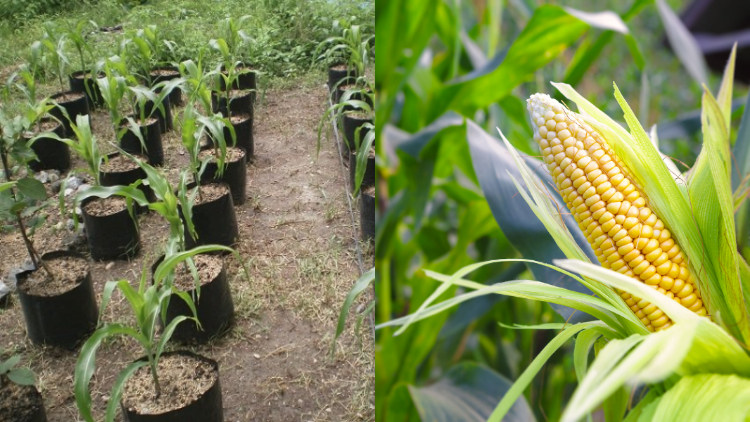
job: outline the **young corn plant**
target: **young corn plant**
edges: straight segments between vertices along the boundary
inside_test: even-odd
[[[74,45],[79,61],[80,66],[79,70],[83,73],[83,79],[93,78],[97,79],[97,71],[92,67],[95,62],[94,53],[90,43],[86,38],[91,31],[95,31],[99,29],[98,25],[94,21],[80,20],[75,25],[69,24],[65,30],[66,38]],[[84,83],[85,90],[89,98],[94,98],[91,89],[90,84]]]
[[[225,169],[226,151],[227,145],[224,130],[226,127],[230,132],[234,144],[236,136],[233,128],[226,118],[223,118],[219,115],[207,116],[203,116],[198,113],[192,103],[188,103],[182,115],[181,126],[181,136],[182,142],[190,158],[190,166],[193,176],[193,180],[200,184],[201,176],[210,161],[208,158],[201,160],[199,156],[201,149],[201,141],[206,134],[210,135],[218,167],[217,173],[220,177]]]
[[[187,320],[197,321],[196,310],[193,300],[187,293],[174,288],[169,281],[177,266],[198,254],[232,249],[217,245],[207,245],[169,256],[160,263],[154,274],[153,285],[148,282],[149,271],[144,267],[137,290],[133,288],[128,280],[111,281],[106,284],[103,292],[100,316],[102,315],[115,289],[119,289],[127,300],[136,322],[132,327],[119,323],[110,323],[102,325],[83,345],[75,368],[74,386],[77,405],[82,417],[88,422],[94,421],[89,383],[96,370],[96,354],[98,349],[107,338],[115,336],[125,336],[134,339],[142,348],[145,358],[132,363],[120,372],[112,388],[104,420],[108,422],[114,421],[125,383],[139,368],[147,366],[153,378],[156,398],[160,397],[162,393],[157,369],[160,357],[178,325]],[[165,310],[172,295],[176,295],[187,304],[194,316],[178,316],[166,324],[165,317]],[[166,326],[159,337],[157,336],[160,316],[162,324]]]
[[[75,152],[83,159],[87,166],[85,170],[93,179],[96,185],[100,185],[100,168],[102,163],[105,158],[98,148],[98,142],[92,131],[88,117],[85,115],[78,115],[75,123],[71,123],[71,127],[75,135],[74,139],[62,138],[53,133],[48,133],[38,136],[32,140],[32,142],[41,137],[52,138],[64,143]]]
[[[162,30],[155,25],[150,25],[146,27],[138,30],[134,36],[129,39],[129,44],[135,47],[129,55],[137,69],[137,73],[146,81],[148,86],[153,85],[151,71],[154,67],[168,62],[174,55],[176,43],[165,38]]]
[[[67,39],[65,33],[57,28],[53,23],[48,21],[41,26],[44,34],[42,40],[37,42],[43,47],[42,55],[45,61],[49,63],[53,68],[56,74],[60,89],[60,93],[66,91],[64,78],[67,74],[66,70],[70,64],[66,51],[65,45]],[[32,44],[32,49],[35,47]]]
[[[232,51],[227,42],[222,38],[210,40],[209,44],[222,55],[222,62],[213,73],[219,75],[217,81],[222,81],[225,88],[223,92],[227,106],[227,114],[231,116],[231,87],[235,87],[237,81],[241,75],[255,71],[244,67],[240,68],[242,63],[236,60],[236,52]],[[222,94],[219,88],[222,85],[216,84],[217,96]]]
[[[368,98],[372,99],[371,91],[365,89],[360,90],[349,90],[344,94],[339,102],[330,106],[325,112],[319,123],[317,133],[317,141],[316,154],[319,154],[321,146],[323,130],[324,126],[330,122],[330,119],[335,118],[342,112],[347,111],[354,111],[363,113],[370,116],[374,115],[374,111],[367,101],[353,98],[356,95],[360,95],[360,98]],[[340,133],[343,133],[342,120],[337,118],[336,123]]]
[[[577,114],[545,94],[535,94],[526,102],[535,136],[554,186],[545,186],[500,131],[523,180],[513,179],[517,190],[568,258],[550,263],[510,259],[482,262],[464,268],[450,276],[427,270],[425,274],[443,284],[413,314],[382,324],[378,327],[399,326],[398,335],[412,324],[472,298],[489,294],[514,296],[568,306],[594,317],[595,321],[570,324],[546,324],[529,328],[559,330],[557,336],[541,351],[503,397],[488,420],[501,421],[551,355],[569,339],[576,336],[574,363],[579,384],[562,416],[563,421],[579,421],[602,406],[607,419],[640,421],[745,420],[750,410],[747,405],[750,394],[750,321],[749,314],[750,268],[737,249],[735,211],[748,191],[744,180],[733,193],[730,145],[731,99],[735,57],[732,53],[717,97],[705,88],[702,100],[703,148],[694,167],[684,175],[657,148],[656,130],[646,133],[615,84],[614,95],[622,109],[629,132],[566,84],[552,84],[581,111]],[[522,261],[547,266],[580,282],[595,294],[587,295],[542,282],[519,280],[487,286],[463,278],[488,263]],[[592,264],[563,219],[569,211],[586,237],[600,265]],[[472,292],[434,303],[451,286],[460,286]],[[631,408],[628,403],[636,385],[648,385],[641,400]],[[739,142],[746,142],[750,114],[744,114]],[[557,191],[569,210],[559,209],[550,189]],[[595,344],[596,358],[589,364],[589,353]]]
[[[348,69],[353,69],[359,82],[365,76],[365,71],[370,62],[371,52],[371,43],[374,38],[374,35],[363,34],[363,28],[359,25],[349,25],[347,22],[339,21],[334,22],[334,30],[341,29],[341,35],[330,37],[319,43],[315,50],[314,54],[316,62],[321,62],[327,65],[332,65],[340,63],[345,63]],[[339,84],[352,82],[342,79]],[[331,89],[338,89],[338,85]]]
[[[202,61],[203,51],[201,51],[197,60],[197,63],[192,60],[188,60],[179,64],[180,72],[185,82],[183,87],[189,102],[200,105],[204,113],[209,114],[212,110],[210,85],[217,72],[215,71],[205,72]]]

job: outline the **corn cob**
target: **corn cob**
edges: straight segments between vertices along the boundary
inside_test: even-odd
[[[601,135],[584,122],[582,117],[566,109],[557,101],[545,94],[533,94],[526,103],[534,131],[534,139],[539,145],[544,160],[557,188],[579,226],[586,236],[602,266],[616,271],[642,282],[702,316],[707,313],[685,257],[658,216],[649,208],[647,200],[641,193],[626,168]],[[673,323],[660,309],[640,298],[618,291],[621,297],[649,331],[664,330]]]

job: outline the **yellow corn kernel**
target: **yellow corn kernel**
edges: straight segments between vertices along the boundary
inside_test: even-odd
[[[618,158],[603,136],[595,131],[576,114],[566,109],[558,102],[543,94],[535,94],[527,102],[534,134],[534,140],[538,143],[548,169],[580,228],[585,234],[602,266],[619,272],[642,282],[701,316],[708,315],[681,249],[661,220],[653,211],[634,180],[629,176],[630,172]],[[621,297],[649,331],[665,329],[672,325],[670,319],[654,305],[623,292]]]

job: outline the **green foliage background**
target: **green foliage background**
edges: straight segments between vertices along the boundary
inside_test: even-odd
[[[154,23],[166,31],[165,38],[177,41],[177,57],[196,57],[199,50],[206,47],[210,39],[220,37],[217,23],[227,17],[251,16],[243,29],[256,41],[253,55],[257,66],[273,78],[285,78],[303,76],[311,68],[316,45],[332,34],[333,21],[340,19],[352,19],[371,30],[375,25],[372,10],[375,6],[374,1],[343,0],[298,0],[233,0],[211,1],[189,0],[180,1],[152,0],[140,5],[125,6],[118,0],[39,0],[23,1],[29,11],[9,18],[1,4],[18,0],[0,0],[0,76],[4,75],[3,68],[21,63],[27,58],[28,46],[42,36],[41,25],[46,19],[62,25],[73,24],[82,19],[93,20],[101,27],[113,27],[121,25],[124,31],[133,31]],[[105,57],[120,40],[122,32],[100,32],[89,36],[94,39],[95,57]],[[211,51],[209,58],[214,61],[216,52]]]

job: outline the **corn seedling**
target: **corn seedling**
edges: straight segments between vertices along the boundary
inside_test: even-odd
[[[120,58],[116,56],[105,61],[103,69],[104,73],[104,77],[96,79],[98,85],[104,102],[108,110],[108,113],[118,141],[121,139],[127,128],[120,127],[123,116],[120,110],[121,103],[127,92],[128,86],[126,77],[118,74],[114,71],[115,63],[121,63]]]
[[[42,40],[38,41],[43,48],[42,55],[47,62],[51,64],[55,71],[61,92],[66,91],[64,78],[67,74],[66,70],[70,63],[65,50],[66,36],[64,32],[59,30],[50,22],[46,22],[41,26],[44,33]],[[31,49],[35,49],[34,44]]]
[[[82,77],[84,80],[84,87],[89,98],[94,98],[94,93],[91,92],[91,85],[85,79],[92,78],[96,79],[97,70],[92,67],[95,62],[93,50],[90,44],[86,38],[91,31],[95,31],[99,29],[98,25],[93,21],[80,20],[75,25],[69,24],[65,31],[66,37],[74,46],[78,56],[80,67],[79,69],[82,73]]]
[[[357,76],[363,76],[370,60],[371,52],[371,48],[370,44],[374,38],[374,35],[364,34],[362,26],[358,25],[351,25],[347,22],[338,20],[334,22],[334,31],[341,30],[341,35],[330,37],[318,44],[313,55],[316,56],[316,62],[322,62],[328,65],[341,64],[345,63],[349,69],[355,70]]]
[[[200,184],[201,176],[211,159],[209,158],[202,160],[199,157],[201,149],[201,142],[206,133],[210,136],[218,166],[217,173],[220,177],[225,168],[226,152],[227,145],[224,132],[224,128],[228,129],[232,137],[232,145],[234,145],[236,140],[236,135],[233,128],[228,120],[219,115],[207,116],[203,116],[198,113],[192,103],[188,103],[182,115],[181,124],[181,136],[182,142],[190,158],[190,167],[193,173],[193,177],[196,183]]]
[[[535,138],[555,186],[545,186],[500,131],[523,180],[513,179],[518,191],[568,259],[548,263],[536,262],[573,278],[595,293],[590,296],[542,282],[519,280],[487,286],[464,279],[467,274],[491,263],[519,261],[511,259],[481,262],[464,268],[450,276],[427,270],[425,275],[443,283],[413,314],[380,325],[401,326],[396,335],[410,325],[469,299],[486,294],[501,294],[566,305],[595,317],[599,321],[531,327],[559,329],[559,333],[529,365],[494,410],[489,421],[501,421],[553,352],[576,333],[575,366],[579,384],[562,416],[562,421],[580,421],[604,403],[605,414],[617,406],[627,407],[627,394],[620,394],[625,385],[648,384],[649,392],[628,417],[650,420],[744,420],[748,409],[742,405],[750,393],[750,358],[747,353],[750,336],[747,293],[750,289],[750,268],[737,249],[734,208],[743,201],[745,185],[732,192],[730,142],[731,101],[735,55],[733,51],[717,97],[705,88],[702,100],[703,148],[694,167],[684,175],[656,147],[655,131],[646,133],[615,84],[614,91],[629,132],[566,84],[553,84],[566,98],[577,105],[580,115],[545,94],[533,94],[527,103]],[[562,216],[569,211],[585,235],[601,266],[592,264],[571,233]],[[475,291],[433,304],[440,294],[453,285]],[[570,210],[558,209],[549,189],[557,189]],[[594,361],[589,368],[588,355],[593,344],[599,343]],[[731,398],[724,395],[731,388]]]
[[[89,422],[94,422],[92,411],[89,383],[96,369],[96,354],[103,341],[110,337],[122,335],[136,340],[141,346],[146,358],[133,362],[120,372],[113,386],[106,412],[105,421],[109,422],[113,421],[127,380],[139,368],[148,366],[154,382],[156,399],[162,395],[157,369],[160,358],[177,325],[189,319],[198,322],[194,302],[188,294],[174,288],[168,280],[178,265],[198,254],[232,249],[216,245],[208,245],[170,256],[160,263],[154,274],[153,284],[149,285],[147,268],[143,269],[137,291],[127,280],[111,281],[106,283],[103,294],[100,315],[104,312],[115,289],[119,289],[127,300],[136,322],[134,326],[128,326],[118,323],[111,323],[101,326],[83,345],[76,365],[74,384],[77,405],[84,419]],[[176,295],[187,304],[194,316],[179,316],[173,319],[167,324],[165,318],[166,307],[172,295]],[[159,317],[165,327],[161,335],[157,337]]]
[[[203,52],[201,52],[196,62],[190,60],[180,63],[179,70],[185,82],[183,86],[189,102],[197,103],[202,107],[204,113],[211,113],[212,108],[210,84],[216,73],[215,71],[205,72],[202,62]]]
[[[320,152],[323,130],[324,126],[329,123],[331,118],[336,118],[341,112],[348,111],[360,112],[369,115],[373,115],[374,111],[367,101],[353,98],[352,97],[359,94],[360,98],[370,98],[372,101],[372,94],[365,89],[360,90],[352,90],[346,91],[339,102],[330,106],[323,115],[318,125],[316,155]],[[341,125],[341,119],[335,119],[340,132],[344,132]]]
[[[20,361],[20,356],[16,355],[11,357],[5,361],[0,363],[0,389],[9,381],[17,385],[27,386],[34,385],[35,381],[35,374],[30,369],[22,367],[17,367]]]

